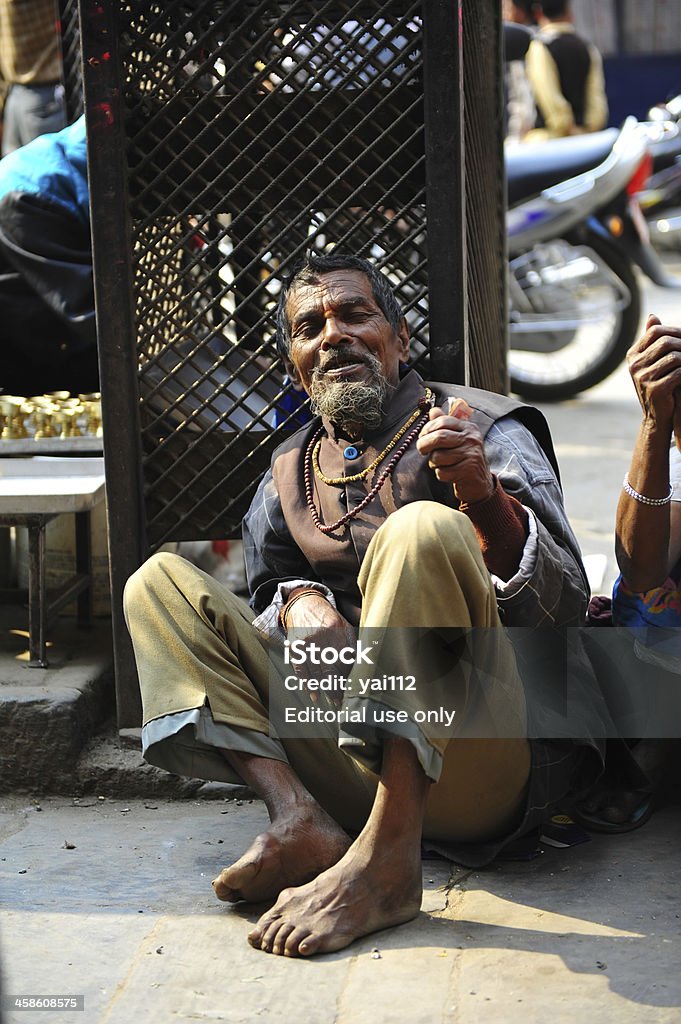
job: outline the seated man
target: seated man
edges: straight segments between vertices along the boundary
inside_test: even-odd
[[[408,367],[409,331],[387,280],[365,260],[335,254],[308,260],[281,288],[278,342],[291,378],[309,394],[317,417],[278,447],[244,522],[244,538],[252,609],[176,555],[157,554],[130,579],[126,591],[126,613],[136,652],[144,707],[146,760],[183,775],[247,783],[264,799],[272,824],[237,862],[223,870],[213,884],[220,900],[278,900],[250,933],[249,942],[264,951],[293,956],[338,950],[359,936],[415,917],[421,901],[421,840],[467,865],[487,864],[507,843],[535,828],[576,779],[600,771],[600,754],[592,742],[530,740],[523,688],[505,625],[550,628],[581,623],[588,591],[577,545],[566,518],[554,467],[533,430],[550,451],[550,441],[541,415],[504,397],[454,385],[428,383]],[[291,655],[287,635],[314,641],[355,645],[353,627],[359,627],[358,663],[377,634],[383,672],[369,669],[380,684],[369,689],[357,666],[337,683],[339,734],[284,735],[270,728],[268,711],[291,682],[277,676],[276,655]],[[435,708],[454,726],[444,728],[431,720]],[[401,688],[393,682],[411,673],[418,683]],[[310,664],[297,670],[301,679],[315,675]]]

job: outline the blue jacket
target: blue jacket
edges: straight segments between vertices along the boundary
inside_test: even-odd
[[[81,116],[77,121],[56,133],[43,135],[9,154],[0,160],[0,200],[10,192],[20,192],[38,195],[62,206],[85,223],[89,225],[89,192],[88,187],[85,118]]]

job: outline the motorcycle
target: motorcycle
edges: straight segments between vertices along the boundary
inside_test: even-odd
[[[551,401],[570,397],[602,381],[614,371],[637,336],[641,314],[640,291],[635,264],[660,287],[678,287],[681,283],[666,272],[650,243],[646,224],[636,197],[643,191],[651,170],[647,131],[632,117],[621,128],[534,144],[525,144],[506,152],[508,207],[506,220],[509,262],[510,338],[509,366],[511,390],[527,399]]]
[[[652,243],[656,249],[681,251],[681,96],[677,96],[649,110],[646,128],[653,165],[653,172],[637,198],[647,222]]]

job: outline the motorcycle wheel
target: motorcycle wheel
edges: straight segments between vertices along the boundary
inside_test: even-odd
[[[566,241],[591,248],[624,284],[631,295],[629,304],[617,312],[613,301],[613,312],[595,324],[589,323],[577,328],[570,343],[554,352],[544,353],[509,349],[509,371],[511,391],[524,398],[542,401],[556,401],[569,398],[603,381],[619,366],[638,333],[641,301],[639,285],[631,261],[619,249],[590,230],[581,238],[568,237]]]

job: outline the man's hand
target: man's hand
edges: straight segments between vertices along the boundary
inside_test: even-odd
[[[417,441],[417,450],[425,457],[439,480],[452,483],[457,499],[468,504],[483,501],[491,496],[494,491],[494,482],[484,450],[483,441],[479,429],[465,418],[467,405],[463,402],[448,415],[438,408],[430,409],[429,421],[423,428]]]
[[[288,611],[285,610],[283,618],[287,629],[295,628],[309,630],[311,634],[329,629],[343,629],[350,626],[344,618],[320,592],[308,591],[297,598]],[[301,590],[293,590],[289,596],[289,603]]]
[[[628,350],[627,359],[629,369],[645,419],[653,426],[662,428],[671,433],[672,425],[677,436],[681,436],[681,400],[679,396],[681,385],[681,327],[663,326],[657,316],[651,315],[647,318],[645,334]]]
[[[306,641],[313,642],[322,647],[333,647],[339,649],[346,646],[354,646],[356,639],[356,632],[349,623],[330,603],[320,592],[306,592],[292,603],[290,610],[283,615],[287,631],[296,629],[296,637],[304,636]],[[302,665],[295,668],[298,676],[315,678],[319,676],[319,666],[309,666],[309,670]],[[331,690],[328,694],[333,703],[338,705],[342,704],[342,691]],[[317,702],[319,694],[315,691],[308,691],[313,704]],[[300,591],[295,589],[289,596],[290,602]]]

